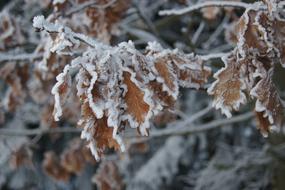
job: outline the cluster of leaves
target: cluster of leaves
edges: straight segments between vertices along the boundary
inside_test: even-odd
[[[83,127],[82,137],[88,140],[92,152],[96,159],[99,159],[99,154],[107,147],[124,150],[124,146],[118,134],[124,127],[128,126],[139,129],[138,131],[143,135],[148,135],[148,130],[150,126],[150,119],[159,113],[163,108],[171,108],[178,97],[179,90],[179,86],[186,87],[199,88],[206,82],[210,72],[210,68],[204,66],[201,58],[192,54],[188,55],[182,53],[177,50],[164,49],[157,43],[150,43],[146,48],[146,53],[143,54],[136,50],[132,42],[124,42],[114,47],[99,43],[79,34],[73,32],[68,28],[58,24],[52,24],[46,21],[43,16],[34,17],[34,27],[49,32],[57,33],[56,39],[61,37],[61,41],[55,39],[52,50],[60,54],[66,51],[66,47],[75,47],[80,45],[79,39],[92,46],[80,56],[72,60],[70,65],[65,66],[63,72],[57,76],[57,82],[53,88],[51,93],[55,95],[55,103],[54,116],[57,121],[62,114],[62,106],[71,89],[71,69],[77,69],[76,81],[77,95],[81,103],[81,118],[77,124]]]
[[[227,117],[231,117],[231,111],[239,109],[240,105],[247,102],[248,96],[256,99],[255,111],[260,124],[259,126],[262,134],[267,136],[270,129],[279,128],[282,126],[283,111],[283,106],[275,86],[272,80],[274,69],[279,62],[284,68],[284,34],[285,21],[282,17],[282,9],[278,9],[277,2],[271,1],[266,1],[268,8],[264,10],[249,8],[246,10],[237,23],[233,26],[231,39],[233,43],[236,43],[236,48],[228,55],[222,58],[226,66],[213,75],[217,79],[208,90],[208,93],[214,96],[214,106],[222,111]]]

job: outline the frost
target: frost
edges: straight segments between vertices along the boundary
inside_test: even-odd
[[[59,121],[59,118],[62,114],[62,109],[61,107],[63,103],[62,102],[61,97],[67,93],[68,89],[67,89],[71,82],[69,77],[68,74],[68,73],[70,69],[70,65],[66,65],[62,73],[59,74],[56,78],[57,82],[52,89],[51,92],[54,96],[55,98],[54,117],[55,121]]]
[[[64,2],[67,0],[53,0],[53,5],[60,4],[66,3]]]
[[[44,25],[45,19],[43,15],[39,15],[41,16],[35,16],[33,19],[33,27],[36,28],[43,29],[44,27]]]

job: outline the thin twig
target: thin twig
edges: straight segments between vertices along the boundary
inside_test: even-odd
[[[7,61],[14,61],[29,60],[39,59],[39,58],[43,57],[43,53],[38,53],[34,54],[36,53],[27,54],[29,53],[25,54],[21,54],[15,55],[0,53],[0,62]]]
[[[216,40],[217,42],[217,39],[222,32],[224,31],[226,23],[228,23],[229,19],[228,15],[227,17],[226,15],[223,20],[216,29],[210,36],[207,41],[203,43],[202,47],[206,49],[208,49]]]
[[[44,18],[44,16],[38,16],[33,18],[33,27],[39,30],[44,30],[49,33],[65,33],[67,39],[71,41],[74,41],[74,39],[78,40],[93,48],[99,46],[102,48],[106,47],[107,45],[97,40],[85,35],[81,33],[77,33],[75,32],[70,28],[58,23],[51,23]]]
[[[30,136],[42,134],[62,133],[80,133],[82,129],[74,128],[64,127],[66,128],[58,128],[44,129],[40,128],[34,129],[8,129],[6,128],[0,129],[0,135],[5,136]]]
[[[84,9],[89,7],[93,7],[99,9],[105,9],[109,7],[115,3],[116,1],[117,0],[113,0],[103,5],[98,5],[98,2],[96,1],[90,0],[92,1],[89,1],[79,5],[76,7],[72,9],[71,9],[65,13],[65,16],[69,16]]]
[[[254,113],[252,112],[248,112],[228,119],[223,119],[217,120],[204,124],[196,126],[187,127],[187,126],[178,129],[173,127],[174,128],[161,130],[153,131],[151,132],[149,137],[140,137],[140,138],[132,136],[125,138],[129,139],[128,143],[135,143],[144,142],[149,140],[153,138],[158,138],[170,136],[187,135],[194,134],[207,131],[213,129],[226,126],[229,124],[237,123],[251,119],[254,115]]]
[[[180,9],[164,10],[160,11],[159,14],[160,16],[171,15],[180,15],[184,14],[189,13],[196,10],[207,7],[232,7],[248,9],[256,9],[256,5],[258,4],[251,4],[242,2],[230,1],[206,1],[208,2],[203,2],[184,8]]]
[[[205,27],[205,22],[201,22],[198,28],[194,34],[191,41],[192,41],[193,44],[196,44],[202,32]]]
[[[179,128],[184,127],[190,124],[191,123],[192,123],[198,119],[202,117],[208,113],[213,109],[212,105],[209,105],[209,106],[201,110],[194,114],[190,117],[187,117],[189,118],[181,121],[180,121],[168,124],[170,125],[168,126],[172,126],[175,125],[176,128]]]
[[[148,28],[153,34],[154,35],[156,36],[158,42],[162,44],[164,46],[169,48],[170,46],[162,39],[160,34],[159,33],[156,28],[151,21],[144,12],[140,6],[135,3],[134,6],[137,10],[137,13],[138,15]]]
[[[200,58],[205,61],[212,59],[221,58],[229,55],[231,53],[229,52],[225,53],[216,53],[205,55],[201,55]]]

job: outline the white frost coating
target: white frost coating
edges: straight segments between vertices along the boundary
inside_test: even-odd
[[[104,49],[108,49],[108,46],[90,37],[86,36],[83,34],[74,32],[69,28],[62,25],[58,23],[51,23],[46,20],[45,20],[44,16],[40,15],[42,16],[35,16],[33,19],[33,27],[52,33],[59,33],[61,32],[65,33],[66,40],[69,40],[71,43],[79,45],[79,40],[85,43],[94,48],[95,47],[99,46],[102,50]]]
[[[53,87],[51,91],[55,98],[54,109],[54,117],[55,121],[59,121],[59,118],[62,114],[62,107],[61,109],[62,104],[60,99],[59,88],[62,84],[66,82],[68,83],[71,81],[65,81],[65,76],[66,78],[70,68],[70,65],[66,65],[64,68],[63,72],[59,74],[56,78],[57,82]]]
[[[245,58],[246,54],[243,47],[245,43],[245,33],[248,28],[249,20],[249,13],[250,9],[246,9],[246,10],[240,19],[243,19],[244,17],[245,22],[245,26],[244,30],[242,30],[239,34],[238,32],[238,36],[237,49],[242,58]]]
[[[96,144],[95,140],[91,140],[88,145],[87,145],[91,152],[94,157],[95,157],[96,161],[99,161],[100,159],[100,157],[97,151]]]
[[[53,0],[53,5],[59,4],[63,4],[66,0]]]
[[[159,12],[159,15],[163,16],[164,15],[180,15],[188,13],[202,8],[209,7],[239,7],[247,9],[256,9],[254,10],[261,8],[261,5],[256,3],[252,4],[245,3],[241,2],[233,1],[219,1],[209,0],[207,1],[195,4],[185,8],[179,9],[167,10],[163,10]]]
[[[163,50],[162,46],[158,43],[154,41],[155,42],[148,42],[146,49],[147,51],[154,52],[161,52]]]
[[[104,113],[103,110],[105,108],[101,108],[98,104],[97,106],[94,102],[92,91],[97,80],[98,76],[97,72],[96,71],[96,67],[94,65],[87,63],[89,64],[85,64],[85,67],[86,69],[92,77],[91,80],[90,84],[87,90],[87,94],[89,105],[95,115],[96,115],[97,119],[98,119],[102,118]]]
[[[84,94],[86,89],[82,88],[82,87],[84,83],[87,79],[86,74],[85,76],[85,71],[82,67],[77,74],[76,77],[77,85],[76,83],[77,92],[77,96],[79,97]]]
[[[42,29],[44,25],[45,19],[43,15],[39,15],[41,16],[35,16],[33,19],[33,27],[36,28]]]
[[[85,123],[85,125],[81,133],[81,138],[83,139],[87,139],[85,140],[89,141],[93,139],[93,135],[90,131],[91,129],[94,125],[94,120],[92,119],[88,119],[87,121],[85,120],[79,120],[78,125],[82,124],[80,123]]]
[[[51,48],[50,49],[51,52],[55,52],[59,54],[59,53],[67,47],[71,47],[73,46],[73,42],[72,44],[69,40],[66,39],[65,35],[66,34],[62,32],[60,33],[59,33]]]
[[[120,147],[121,152],[125,152],[126,150],[124,143],[122,139],[119,135],[114,135],[113,133],[113,137],[119,145]]]

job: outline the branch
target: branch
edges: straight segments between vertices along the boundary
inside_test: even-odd
[[[192,123],[198,119],[202,117],[208,113],[213,109],[212,105],[209,105],[209,106],[201,110],[184,120],[168,124],[173,126],[174,124],[177,127],[184,127],[190,124],[191,123]]]
[[[77,128],[73,128],[66,127],[62,128],[58,128],[44,129],[40,128],[34,129],[10,129],[4,128],[0,129],[0,136],[30,136],[44,134],[61,133],[79,133],[83,130]]]
[[[65,37],[72,42],[75,42],[75,40],[78,40],[88,45],[89,46],[95,48],[93,47],[101,46],[102,48],[106,47],[106,45],[92,38],[80,33],[73,32],[70,28],[58,23],[51,23],[47,21],[44,17],[45,16],[35,16],[33,20],[33,27],[40,30],[43,30],[49,33],[64,33]]]
[[[205,55],[201,55],[200,58],[205,61],[212,59],[221,58],[229,55],[231,53],[229,52],[225,53],[216,53]]]
[[[109,2],[103,5],[98,5],[98,2],[96,1],[91,0],[91,1],[86,2],[82,4],[81,4],[73,9],[71,9],[64,14],[65,16],[69,16],[84,9],[89,7],[93,7],[99,9],[105,9],[109,7],[114,4],[117,0],[112,0]]]
[[[25,54],[11,55],[10,53],[10,55],[6,53],[0,53],[0,62],[9,61],[17,61],[28,60],[32,60],[42,58],[43,54],[44,53],[40,53],[34,54],[36,53],[29,54]]]
[[[180,15],[184,14],[189,13],[196,10],[207,7],[232,7],[248,9],[254,9],[259,8],[256,3],[250,4],[242,2],[230,1],[206,1],[208,2],[204,2],[193,5],[191,5],[188,7],[180,9],[164,10],[160,11],[159,14],[160,16],[171,15]]]
[[[149,140],[153,138],[158,138],[172,136],[187,135],[194,134],[206,131],[220,127],[223,127],[227,125],[244,121],[251,119],[254,115],[252,112],[247,112],[247,113],[236,116],[229,119],[223,119],[217,120],[204,124],[196,126],[189,127],[187,126],[191,123],[185,123],[183,127],[178,129],[176,127],[174,128],[161,130],[153,131],[151,132],[149,137],[141,137],[141,138],[130,136],[132,137],[128,137],[129,139],[129,143],[136,143],[143,142]]]

